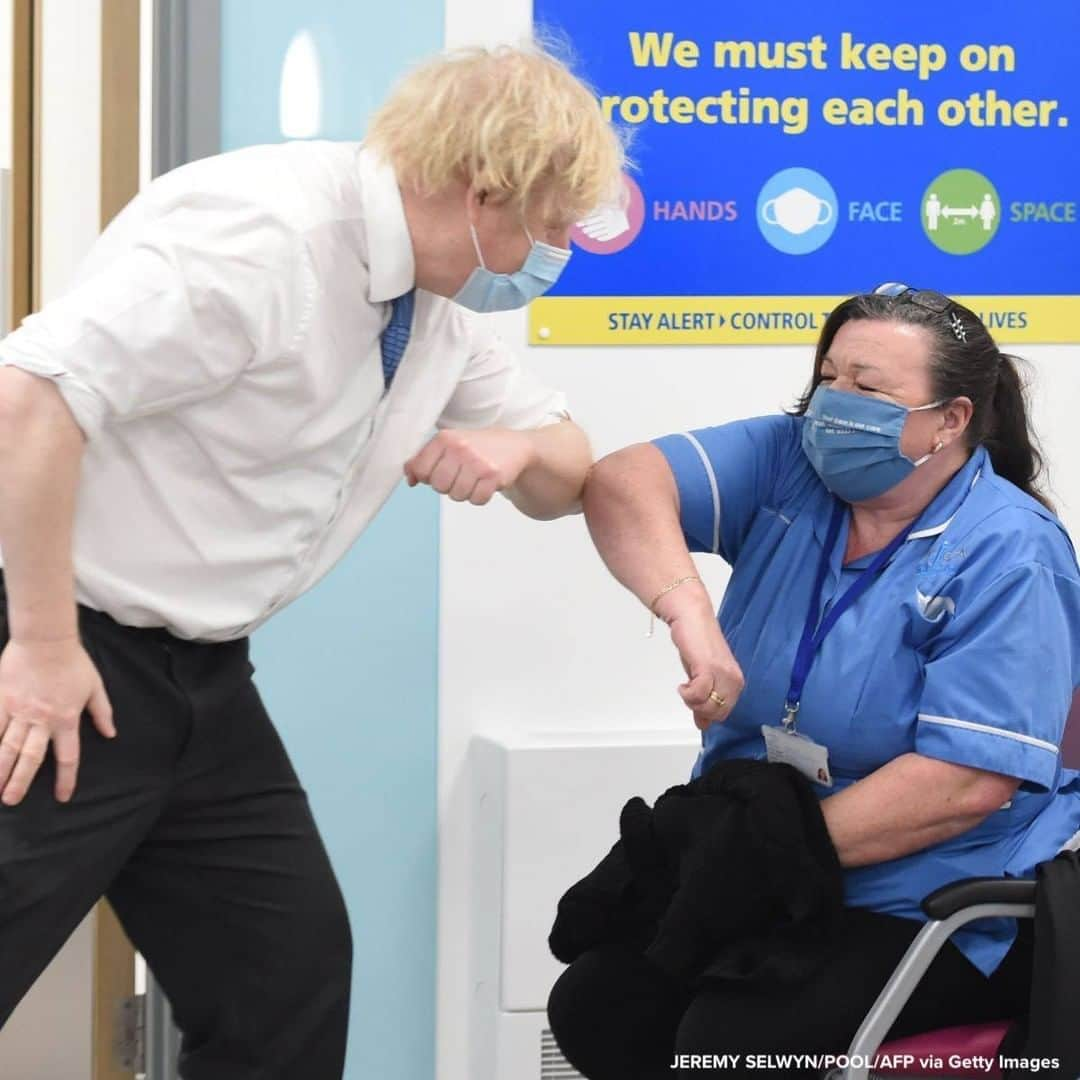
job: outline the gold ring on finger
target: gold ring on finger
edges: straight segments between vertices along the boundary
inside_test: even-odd
[[[711,690],[709,693],[709,700],[713,702],[716,706],[721,708],[725,706],[727,699],[717,694],[715,690]]]

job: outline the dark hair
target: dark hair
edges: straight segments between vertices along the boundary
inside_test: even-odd
[[[996,473],[1008,480],[1052,511],[1053,506],[1038,485],[1045,466],[1029,421],[1025,386],[1018,371],[1024,360],[1001,352],[981,320],[971,310],[952,300],[944,311],[933,311],[907,298],[868,294],[848,298],[830,313],[817,344],[810,386],[791,412],[803,416],[821,379],[822,362],[838,330],[844,323],[855,320],[889,321],[924,327],[931,338],[930,374],[934,399],[949,399],[965,395],[973,404],[973,414],[964,436],[968,448],[985,445]],[[962,327],[963,339],[953,330],[954,324]]]

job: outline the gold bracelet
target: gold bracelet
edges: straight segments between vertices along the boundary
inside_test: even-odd
[[[654,634],[655,621],[657,614],[655,609],[656,605],[663,596],[684,584],[693,581],[701,581],[700,577],[693,575],[689,575],[676,580],[662,589],[650,603],[649,608],[651,614],[649,630],[647,636],[651,638]]]

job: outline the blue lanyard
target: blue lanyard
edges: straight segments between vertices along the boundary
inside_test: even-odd
[[[782,722],[786,729],[792,730],[800,704],[802,692],[817,651],[826,636],[841,616],[865,593],[881,570],[905,541],[913,526],[914,521],[904,529],[876,556],[868,567],[834,604],[826,616],[819,621],[822,589],[845,511],[845,505],[837,500],[834,507],[820,560],[803,631],[796,654]]]

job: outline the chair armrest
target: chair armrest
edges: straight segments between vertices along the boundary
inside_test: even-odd
[[[1036,883],[1032,880],[995,877],[976,877],[957,881],[940,887],[923,899],[921,907],[924,913],[932,920],[944,920],[964,908],[983,904],[1034,904]]]
[[[848,1049],[849,1065],[838,1073],[845,1080],[869,1080],[869,1065],[891,1027],[934,958],[955,930],[978,919],[996,917],[1033,918],[1035,913],[1035,882],[1018,879],[992,878],[972,878],[942,887],[927,897],[922,906],[931,919],[918,932],[857,1031]]]

